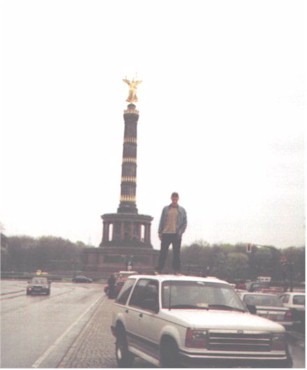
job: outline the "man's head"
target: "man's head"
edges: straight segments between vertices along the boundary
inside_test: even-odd
[[[171,195],[172,205],[175,206],[177,205],[179,198],[179,194],[177,192],[173,192]]]

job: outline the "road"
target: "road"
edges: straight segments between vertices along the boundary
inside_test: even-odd
[[[21,368],[40,367],[54,348],[58,351],[56,362],[63,356],[82,328],[87,322],[98,301],[104,296],[102,284],[51,283],[51,296],[26,296],[26,281],[1,281],[1,367],[8,368]],[[61,341],[61,346],[55,345]]]
[[[117,367],[114,352],[114,339],[110,331],[110,326],[113,300],[109,300],[104,294],[102,284],[78,284],[57,282],[51,283],[51,296],[25,296],[26,281],[1,281],[1,368],[113,368]],[[305,368],[305,343],[302,334],[297,333],[297,337],[291,334],[290,350],[294,361],[294,368]],[[142,360],[136,360],[134,366],[138,368],[153,367]]]

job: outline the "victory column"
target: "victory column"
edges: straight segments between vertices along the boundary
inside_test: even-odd
[[[136,203],[137,167],[137,125],[139,117],[139,113],[135,104],[138,100],[137,93],[137,87],[142,81],[134,79],[130,80],[126,78],[122,80],[129,86],[128,98],[125,100],[129,103],[124,112],[124,121],[125,127],[124,132],[120,194],[120,203],[116,213],[108,213],[102,215],[103,225],[102,239],[99,248],[90,248],[85,251],[85,270],[89,272],[92,271],[94,275],[101,274],[99,275],[108,276],[112,273],[124,269],[127,264],[133,265],[133,268],[139,272],[152,272],[158,252],[154,250],[151,241],[151,226],[152,216],[138,214]]]

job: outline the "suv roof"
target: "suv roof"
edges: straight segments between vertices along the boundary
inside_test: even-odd
[[[200,281],[218,283],[226,284],[230,286],[232,285],[227,282],[228,281],[221,280],[215,277],[211,276],[203,277],[199,276],[183,275],[160,274],[159,275],[139,274],[135,274],[137,275],[132,275],[128,277],[131,278],[155,278],[159,281],[173,280],[176,281],[178,280],[183,281],[196,281],[194,280]]]

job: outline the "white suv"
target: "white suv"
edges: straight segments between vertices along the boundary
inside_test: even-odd
[[[146,275],[133,275],[127,280],[114,304],[111,329],[116,338],[115,351],[119,367],[132,367],[134,356],[142,358],[156,366],[167,367],[178,367],[182,366],[199,367],[252,367],[292,367],[292,361],[287,347],[285,331],[284,327],[267,319],[251,314],[235,292],[232,286],[226,282],[212,277],[207,277],[160,275],[156,276]]]

